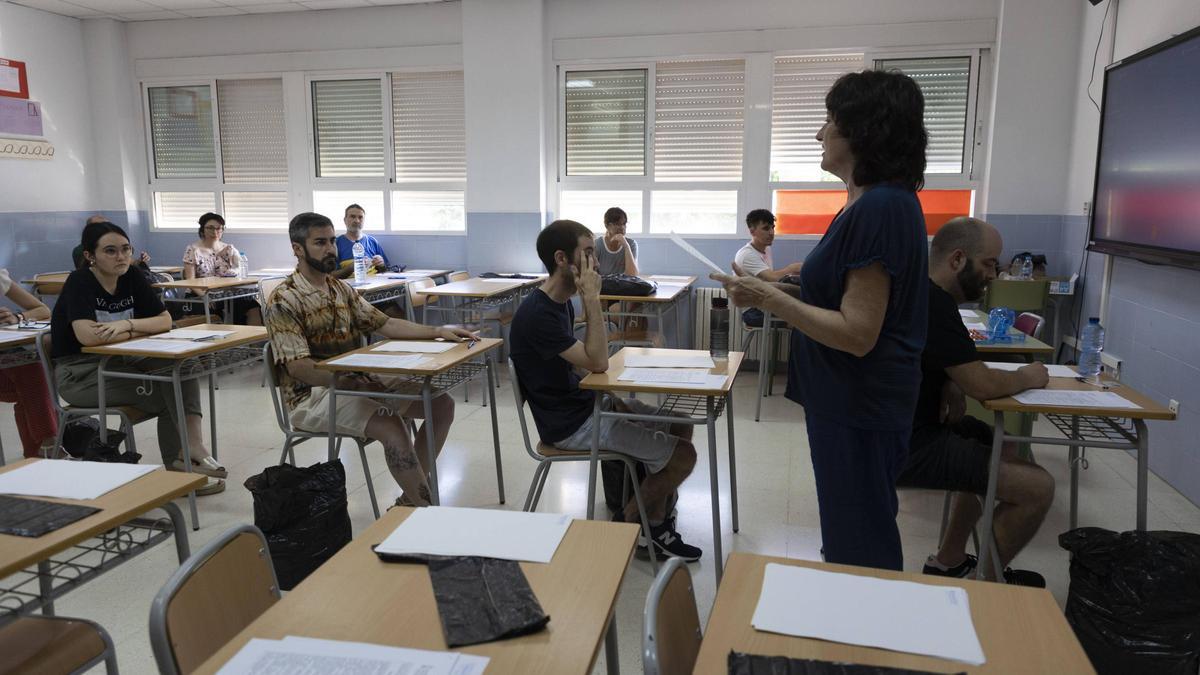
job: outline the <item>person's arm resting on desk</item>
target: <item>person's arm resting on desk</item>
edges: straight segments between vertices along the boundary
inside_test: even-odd
[[[1048,372],[1044,364],[1036,362],[1028,364],[1015,371],[1002,371],[989,368],[981,361],[977,360],[955,366],[947,367],[945,371],[951,380],[968,396],[980,401],[984,401],[1009,396],[1029,389],[1045,387],[1048,382]]]
[[[172,319],[168,311],[164,311],[157,316],[137,319],[125,319],[103,323],[85,319],[73,320],[71,324],[77,340],[84,346],[96,346],[170,331]]]

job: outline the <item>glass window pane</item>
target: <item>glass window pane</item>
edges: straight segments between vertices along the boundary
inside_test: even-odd
[[[745,61],[739,60],[661,62],[656,65],[654,143],[654,176],[656,181],[740,181],[742,177],[745,93]]]
[[[462,71],[392,73],[392,108],[396,182],[443,181],[466,181],[464,80]]]
[[[223,178],[226,184],[287,184],[288,174],[282,79],[219,80],[217,85]]]
[[[244,229],[287,229],[289,221],[287,192],[227,192],[223,193],[224,209],[223,213],[229,230]]]
[[[174,87],[149,87],[148,91],[155,177],[160,178],[212,178],[216,176],[216,167],[213,138],[211,88],[207,85]]]
[[[838,178],[820,169],[821,145],[815,138],[826,117],[825,96],[836,80],[845,73],[862,69],[864,56],[860,53],[839,55],[780,57],[775,58],[773,75],[770,180],[774,182],[803,182],[838,181]]]
[[[336,230],[340,233],[344,231],[344,218],[347,207],[355,203],[365,210],[364,230],[373,231],[381,231],[385,229],[384,198],[382,190],[368,190],[366,191],[313,191],[313,211],[326,216],[333,221]]]
[[[155,210],[154,227],[160,229],[185,229],[195,232],[198,228],[198,220],[201,215],[215,210],[215,192],[154,192],[154,206]]]
[[[843,190],[776,190],[774,194],[774,212],[777,218],[777,234],[804,234],[823,235],[837,213],[845,204],[847,193]],[[925,189],[917,193],[925,217],[927,233],[933,236],[941,226],[954,217],[972,215],[974,192],[968,189],[954,190],[937,190]]]
[[[317,160],[317,177],[376,177],[384,175],[384,150],[382,92],[379,79],[314,81],[312,85],[314,132]]]
[[[626,212],[628,219],[626,232],[633,233],[643,232],[642,191],[638,190],[619,191],[615,190],[562,190],[560,193],[558,218],[573,220],[583,224],[599,235],[604,229],[603,216],[609,207],[620,207]]]
[[[912,77],[920,87],[925,100],[925,125],[929,135],[926,174],[964,174],[964,157],[970,78],[970,57],[946,57],[942,58],[893,59],[876,61],[879,69],[898,70]]]
[[[738,232],[737,203],[737,191],[665,190],[654,190],[651,195],[651,209],[650,232],[656,233],[719,234],[733,234]]]
[[[647,73],[645,69],[567,72],[565,81],[566,173],[572,176],[595,175],[645,175],[646,93]]]
[[[392,230],[405,231],[463,231],[465,227],[464,193],[460,191],[392,191]]]

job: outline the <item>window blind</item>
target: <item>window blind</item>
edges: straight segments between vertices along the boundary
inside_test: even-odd
[[[154,195],[155,219],[154,223],[156,228],[173,228],[188,229],[194,231],[199,228],[197,220],[201,214],[215,210],[215,192],[156,192]]]
[[[224,182],[228,184],[286,184],[288,180],[287,158],[282,79],[267,79],[221,80],[217,81],[218,113],[221,136],[221,154]]]
[[[230,230],[241,229],[286,229],[289,223],[288,202],[287,192],[236,192],[228,191],[223,193],[223,214]]]
[[[921,89],[925,100],[924,120],[929,136],[926,173],[963,174],[970,76],[970,57],[959,57],[948,57],[880,60],[875,63],[877,68],[888,70],[899,70],[914,79]]]
[[[656,181],[741,181],[744,119],[745,62],[740,60],[681,61],[663,62],[656,65],[655,99],[654,172]]]
[[[384,149],[382,95],[379,79],[325,80],[312,82],[313,113],[318,177],[378,177],[384,175]]]
[[[770,180],[774,182],[833,181],[838,179],[820,168],[821,144],[814,139],[826,117],[825,96],[838,77],[848,72],[859,70],[863,67],[864,55],[857,54],[781,57],[775,59],[773,76]]]
[[[440,71],[436,72],[392,73],[392,119],[395,153],[395,176],[397,182],[448,181],[466,181],[464,84],[462,71]]]
[[[216,168],[213,137],[211,88],[207,85],[170,87],[149,87],[148,92],[155,177],[160,178],[211,178],[216,176]]]
[[[566,173],[572,176],[645,176],[647,70],[643,69],[617,70],[568,72],[565,79]]]

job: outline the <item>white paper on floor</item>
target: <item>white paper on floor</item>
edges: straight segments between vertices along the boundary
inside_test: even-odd
[[[286,672],[292,675],[322,675],[326,673],[337,673],[341,675],[404,675],[414,673],[425,675],[480,675],[489,661],[487,657],[451,652],[411,649],[366,643],[287,636],[282,640],[252,639],[217,672],[222,675],[273,675]]]
[[[378,552],[388,554],[421,554],[455,556],[476,556],[521,561],[549,563],[570,525],[571,517],[563,514],[521,512],[435,506],[417,509],[374,549]]]
[[[160,465],[76,461],[66,460],[41,460],[0,474],[0,494],[18,495],[81,500],[95,499],[144,475],[157,469]]]
[[[1113,392],[1095,391],[1082,391],[1048,390],[1028,390],[1013,396],[1018,402],[1029,405],[1072,407],[1086,407],[1132,409],[1141,409],[1140,405],[1136,404]]]
[[[973,625],[966,591],[958,587],[923,584],[832,572],[805,567],[770,563],[766,565],[762,589],[751,623],[757,630],[957,660],[974,665],[982,665],[986,660]]]

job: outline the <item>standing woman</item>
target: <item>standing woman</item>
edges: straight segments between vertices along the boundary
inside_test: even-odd
[[[925,340],[927,305],[927,249],[925,221],[915,192],[923,186],[927,134],[923,124],[923,97],[913,79],[896,72],[866,71],[842,76],[826,95],[827,120],[816,136],[823,149],[821,166],[847,183],[847,201],[800,269],[801,287],[772,284],[751,276],[712,275],[724,284],[734,304],[764,309],[793,326],[788,397],[803,405],[816,483],[825,559],[830,562],[899,570],[903,563],[900,536],[895,520],[898,504],[894,483],[907,455],[911,426],[921,378],[920,359]]]
[[[184,279],[211,277],[236,277],[240,266],[240,253],[233,245],[221,240],[225,226],[225,219],[217,213],[206,213],[199,218],[198,240],[188,245],[183,255],[184,271]],[[233,310],[232,322],[237,324],[262,325],[261,309],[253,298],[238,298],[231,301]]]
[[[57,418],[49,397],[49,390],[40,364],[36,363],[0,369],[0,401],[13,403],[17,429],[23,448],[23,456],[28,458],[41,456],[43,450],[51,450],[57,433]],[[0,293],[19,308],[15,311],[5,306],[0,306],[0,326],[15,324],[24,321],[44,321],[50,317],[50,310],[39,299],[12,282],[8,270],[0,269]]]
[[[82,235],[83,254],[88,266],[72,272],[65,283],[52,315],[52,349],[59,392],[63,399],[75,406],[95,408],[99,403],[97,372],[101,356],[82,353],[82,347],[114,343],[171,329],[171,317],[151,285],[131,264],[132,248],[125,232],[111,222],[87,224]],[[169,469],[184,470],[174,392],[169,384],[126,379],[112,379],[105,382],[106,405],[131,406],[157,416],[157,436],[163,463]],[[226,469],[209,455],[203,442],[201,408],[197,381],[183,381],[181,391],[193,471],[215,478],[226,478]],[[150,372],[171,363],[163,359],[116,357],[122,368]],[[210,494],[224,489],[224,482],[211,480],[196,493]]]

